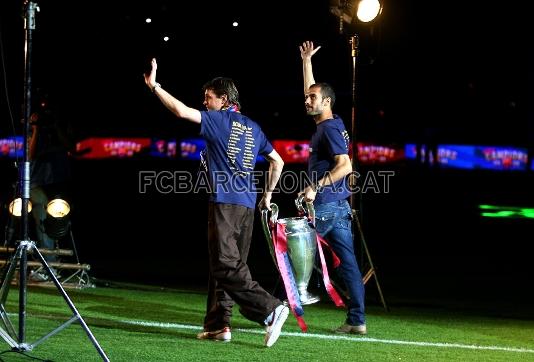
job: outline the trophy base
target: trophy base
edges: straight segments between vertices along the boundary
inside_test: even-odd
[[[302,305],[308,305],[316,303],[320,301],[320,297],[312,294],[310,293],[306,290],[299,292],[300,296],[300,298],[299,298]]]

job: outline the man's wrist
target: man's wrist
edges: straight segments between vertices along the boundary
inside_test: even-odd
[[[151,87],[151,91],[154,93],[157,88],[161,88],[161,84],[157,82],[154,84],[155,85]]]

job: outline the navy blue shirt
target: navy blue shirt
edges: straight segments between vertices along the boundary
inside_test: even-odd
[[[324,177],[327,172],[332,170],[336,164],[334,156],[349,153],[349,149],[350,139],[343,122],[336,114],[333,119],[326,120],[318,124],[316,131],[312,137],[310,144],[310,153],[308,165],[308,176],[314,183]],[[317,193],[314,204],[323,204],[348,198],[351,195],[348,187],[348,179],[345,177],[331,185],[326,186]]]
[[[253,172],[258,154],[267,155],[272,152],[273,148],[258,124],[240,113],[229,111],[201,111],[201,135],[207,142],[207,163],[211,191],[210,202],[240,205],[251,208],[255,208],[256,198],[256,186],[254,182]]]

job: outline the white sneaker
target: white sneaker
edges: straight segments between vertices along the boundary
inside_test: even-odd
[[[280,335],[282,327],[286,320],[289,314],[289,308],[283,305],[277,307],[267,319],[271,320],[267,323],[265,336],[264,343],[266,347],[270,347],[276,342]]]

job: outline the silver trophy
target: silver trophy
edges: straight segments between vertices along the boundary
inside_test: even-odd
[[[307,288],[314,266],[317,247],[317,238],[315,230],[308,223],[308,218],[304,216],[278,219],[278,205],[271,203],[271,217],[268,216],[268,210],[262,210],[262,220],[263,228],[275,265],[277,265],[273,240],[269,226],[269,221],[273,226],[277,223],[283,224],[285,227],[289,258],[290,258],[293,270],[301,304],[306,305],[312,304],[318,302],[320,298],[308,292]],[[312,221],[315,221],[315,215],[312,203],[307,203],[308,213]],[[297,208],[301,213],[305,212],[302,203],[302,197],[295,201]]]

